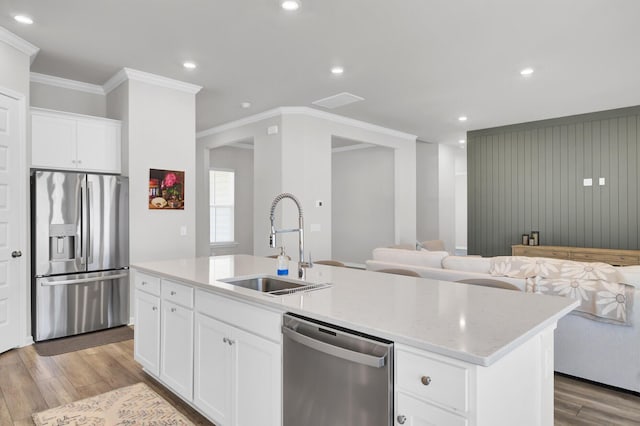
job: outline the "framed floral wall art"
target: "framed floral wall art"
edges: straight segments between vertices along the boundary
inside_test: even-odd
[[[149,176],[149,209],[171,209],[184,210],[184,180],[185,171],[179,171],[155,169],[150,169]]]

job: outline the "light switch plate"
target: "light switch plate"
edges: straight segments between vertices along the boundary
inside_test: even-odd
[[[311,224],[310,227],[310,231],[313,232],[320,232],[321,230],[321,225],[319,224]]]
[[[272,125],[274,126],[269,126],[267,129],[267,134],[270,135],[278,134],[278,132],[279,130],[277,125]]]
[[[604,177],[600,177],[599,180],[599,185],[601,186],[605,186],[605,179]]]
[[[316,200],[315,202],[315,206],[318,207],[322,207],[323,205],[323,201],[321,200]]]
[[[587,187],[588,186],[593,186],[593,179],[589,178],[585,178],[583,181],[583,186]]]
[[[187,228],[184,224],[183,226],[180,226],[180,236],[186,236],[187,234]]]

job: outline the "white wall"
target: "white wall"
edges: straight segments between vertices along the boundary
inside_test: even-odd
[[[35,82],[31,82],[30,87],[30,100],[31,106],[75,113],[102,117],[106,117],[106,96],[97,94],[63,88]]]
[[[254,249],[253,216],[253,200],[254,172],[253,149],[249,149],[226,146],[210,149],[210,168],[233,170],[235,174],[235,186],[234,191],[235,195],[234,222],[234,237],[238,245],[230,248],[214,248],[213,254],[253,254]],[[199,197],[203,197],[203,193],[199,192]]]
[[[369,147],[371,148],[333,152],[332,157],[332,185],[331,202],[332,224],[332,259],[345,262],[363,264],[367,259],[371,259],[372,250],[377,247],[387,246],[395,244],[394,213],[395,186],[394,181],[394,153],[392,149],[384,147]]]
[[[0,86],[24,95],[28,98],[29,94],[30,62],[30,57],[24,53],[5,43],[0,40]]]
[[[466,151],[458,146],[438,145],[439,212],[439,233],[440,239],[444,240],[446,249],[451,253],[455,252],[456,247],[466,247],[466,184],[461,184],[459,176],[466,175]]]
[[[440,239],[439,218],[439,151],[438,144],[423,142],[417,142],[416,147],[416,162],[417,192],[416,200],[417,208],[417,240],[422,241]]]
[[[439,154],[438,159],[439,192],[438,190],[439,206],[439,239],[443,240],[447,251],[453,254],[455,247],[455,151],[456,147],[452,147],[444,145],[438,145]]]
[[[455,160],[455,241],[456,249],[462,253],[466,254],[467,246],[467,157],[466,146],[455,151]]]
[[[132,264],[140,261],[190,257],[195,255],[195,213],[196,209],[195,164],[195,95],[180,91],[131,80],[129,84],[129,107],[128,140],[130,200],[130,256]],[[184,187],[185,197],[184,210],[150,210],[148,206],[149,172],[150,168],[185,171],[185,182]],[[187,236],[180,236],[180,226],[186,226]]]
[[[209,150],[236,142],[253,140],[254,144],[253,159],[254,169],[253,182],[253,253],[258,256],[274,254],[275,250],[269,248],[269,211],[273,198],[282,191],[281,148],[281,133],[267,135],[267,128],[273,126],[281,128],[281,116],[274,116],[250,123],[243,126],[233,127],[205,137],[199,138],[196,144],[196,151],[197,193],[202,194],[209,194],[209,184],[208,171],[210,167],[210,155]],[[208,197],[198,197],[197,216],[196,254],[200,256],[209,255],[209,206]],[[277,214],[277,225],[281,224],[282,214]]]
[[[414,242],[416,232],[416,202],[415,137],[379,127],[306,108],[282,108],[270,114],[261,114],[267,118],[254,122],[246,120],[221,126],[211,134],[198,139],[198,158],[206,158],[198,163],[198,190],[208,190],[208,181],[204,182],[204,171],[208,169],[209,158],[204,151],[213,147],[254,138],[254,253],[258,255],[273,254],[274,250],[268,248],[269,224],[268,215],[273,197],[282,192],[292,192],[301,199],[305,217],[305,250],[311,252],[316,259],[331,258],[331,212],[329,204],[315,208],[315,200],[331,200],[331,140],[333,136],[394,148],[394,233],[395,242]],[[297,225],[297,211],[289,200],[283,200],[280,204],[276,215],[277,223],[289,227]],[[198,223],[199,235],[208,231],[208,220],[207,205],[203,204],[198,206]],[[284,239],[289,254],[296,260],[297,236],[291,235]],[[267,127],[278,124],[279,134],[267,135]],[[208,251],[207,242],[198,240],[198,253]],[[321,231],[310,232],[312,224]]]

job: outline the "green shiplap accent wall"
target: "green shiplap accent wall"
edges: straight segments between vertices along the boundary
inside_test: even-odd
[[[467,137],[468,185],[468,253],[490,256],[511,254],[511,245],[520,243],[522,234],[538,229],[542,245],[635,249],[640,249],[639,211],[640,187],[638,167],[640,163],[640,106],[468,132]],[[583,187],[584,178],[593,178],[593,187]],[[598,186],[599,177],[605,177],[606,186]]]

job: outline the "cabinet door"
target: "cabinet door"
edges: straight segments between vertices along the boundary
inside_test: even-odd
[[[397,392],[397,402],[395,424],[407,426],[438,426],[442,425],[453,426],[467,426],[468,422],[466,418],[457,415],[444,410],[412,397],[401,392]]]
[[[192,400],[193,382],[193,311],[163,299],[162,304],[161,327],[161,359],[160,378],[176,392],[188,400]]]
[[[32,166],[36,167],[66,169],[76,169],[76,121],[72,119],[50,116],[36,114],[32,114]]]
[[[281,426],[281,367],[282,363],[281,346],[265,339],[238,329],[234,329],[233,355],[235,359],[234,384],[236,399],[234,410],[234,425],[241,426],[264,425]]]
[[[229,343],[232,336],[232,328],[225,324],[197,312],[195,323],[194,386],[194,405],[219,425],[231,425],[232,389],[232,349]]]
[[[134,348],[135,360],[138,362],[150,373],[157,376],[159,375],[160,348],[160,298],[141,291],[136,291],[135,296],[136,308],[135,306]]]
[[[121,169],[120,162],[121,157],[120,150],[120,126],[113,123],[103,122],[96,120],[78,120],[77,125],[77,155],[78,167],[84,170],[120,173]]]

